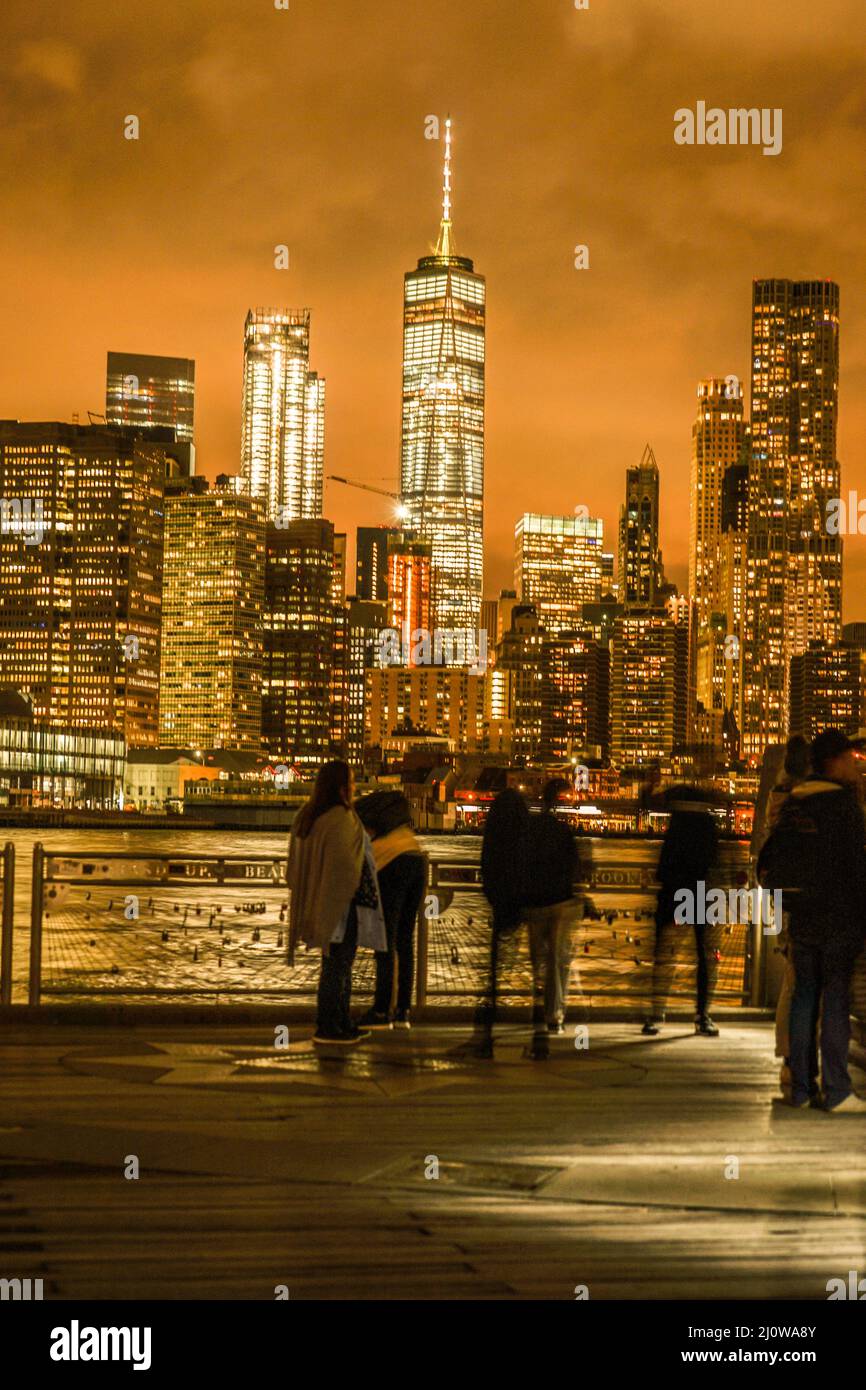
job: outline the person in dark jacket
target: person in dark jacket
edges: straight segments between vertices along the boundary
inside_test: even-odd
[[[426,888],[428,861],[412,829],[409,803],[401,792],[376,792],[359,800],[355,808],[371,839],[389,947],[385,952],[376,952],[376,981],[373,1005],[358,1021],[363,1029],[409,1028],[414,966],[414,937],[418,915]],[[397,965],[397,992],[394,1000],[395,956]]]
[[[718,851],[718,834],[715,820],[698,788],[682,787],[673,791],[669,805],[670,817],[664,838],[657,869],[659,888],[655,918],[655,941],[652,988],[652,1012],[643,1025],[643,1034],[657,1035],[665,1017],[665,1003],[673,971],[677,894],[687,890],[695,901],[702,900],[701,883],[704,894],[716,870]],[[709,1015],[709,1002],[715,981],[715,955],[707,938],[711,929],[695,915],[693,927],[697,962],[695,1031],[705,1036],[718,1037],[718,1030]]]
[[[522,920],[527,875],[526,870],[527,843],[530,817],[528,807],[522,795],[513,788],[504,788],[493,801],[485,825],[481,854],[482,887],[493,911],[493,936],[500,936],[514,930]]]
[[[496,1015],[499,966],[503,941],[518,929],[523,919],[525,890],[527,879],[526,858],[530,815],[526,801],[516,789],[507,787],[495,797],[486,819],[481,852],[481,876],[483,890],[492,910],[490,949],[490,973],[487,991],[476,1016],[476,1041],[474,1046],[479,1056],[493,1056],[493,1027]]]
[[[811,744],[803,735],[793,735],[787,742],[782,773],[770,792],[766,815],[767,835],[775,828],[785,804],[795,787],[805,780],[810,770]],[[778,940],[778,947],[786,961],[776,1009],[776,1056],[782,1058],[780,1073],[780,1085],[783,1097],[789,1101],[791,1093],[791,1077],[789,1057],[789,1028],[790,1008],[794,987],[794,974],[789,937],[787,914],[784,914],[783,928]]]
[[[526,919],[528,923],[534,986],[536,1000],[543,994],[547,1032],[563,1034],[573,949],[573,909],[574,885],[579,862],[576,841],[570,828],[556,816],[556,804],[568,784],[559,778],[547,782],[542,790],[542,814],[530,818],[527,855],[528,879],[524,898]]]
[[[814,889],[791,895],[789,926],[795,980],[789,1022],[791,1086],[790,1104],[797,1108],[818,1103],[816,1030],[820,1016],[821,1076],[824,1108],[831,1113],[866,1113],[866,1102],[854,1094],[847,1065],[850,1035],[849,996],[854,963],[866,939],[866,828],[857,790],[858,766],[853,746],[842,730],[828,729],[817,736],[812,745],[812,775],[793,787],[779,823],[781,832],[786,815],[796,814],[818,838],[811,861],[816,865]]]

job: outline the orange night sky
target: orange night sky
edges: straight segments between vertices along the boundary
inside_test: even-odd
[[[457,246],[488,279],[485,592],[510,584],[514,521],[524,509],[568,513],[581,502],[603,518],[611,550],[626,468],[651,441],[662,471],[663,548],[668,572],[682,584],[687,560],[690,431],[699,377],[732,372],[748,379],[750,284],[755,276],[837,279],[842,291],[840,455],[843,485],[866,494],[866,343],[862,241],[866,144],[866,48],[862,0],[726,0],[595,0],[582,12],[569,0],[443,0],[426,6],[406,0],[290,0],[286,11],[265,0],[143,0],[134,7],[70,0],[50,15],[30,0],[5,0],[0,146],[3,176],[0,417],[63,418],[103,409],[107,349],[191,356],[196,360],[198,462],[208,476],[239,468],[243,321],[250,305],[312,308],[312,367],[327,378],[326,470],[394,487],[398,471],[402,276],[436,240],[442,145],[424,139],[425,116],[450,113],[454,122],[454,217]],[[783,108],[783,153],[766,158],[759,147],[677,147],[674,110],[702,100],[709,105]],[[388,519],[388,501],[328,484],[325,513],[342,529]],[[865,619],[866,536],[846,541],[844,617]],[[140,141],[122,138],[127,114],[140,117]],[[577,243],[590,246],[590,269],[573,269]],[[287,272],[272,266],[278,242],[291,249]]]

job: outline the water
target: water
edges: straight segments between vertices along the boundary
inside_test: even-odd
[[[13,830],[8,835],[16,849],[14,999],[24,1001],[27,992],[32,850],[38,841],[51,856],[91,856],[122,852],[137,856],[137,862],[95,861],[95,878],[85,886],[46,883],[43,928],[43,998],[48,1002],[84,999],[251,1001],[313,995],[318,975],[319,955],[300,951],[291,966],[286,959],[285,887],[267,879],[231,885],[185,879],[120,886],[117,876],[155,872],[154,856],[226,855],[283,857],[288,838],[280,833],[183,829],[182,823],[169,830]],[[579,924],[572,985],[589,1005],[643,989],[652,948],[653,875],[659,840],[585,838],[597,869],[645,870],[646,887],[614,887],[592,894],[597,907],[615,914],[614,920]],[[489,940],[487,905],[476,887],[441,893],[438,915],[429,921],[428,973],[431,997],[460,1001],[478,997],[486,981]],[[742,991],[743,929],[735,928],[721,944],[720,992],[738,1002]],[[479,860],[481,841],[478,836],[420,836],[422,845],[434,861]],[[510,944],[504,963],[504,994],[519,997],[530,992],[531,973],[523,935]],[[723,878],[730,883],[746,862],[746,846],[726,841],[723,847]],[[361,994],[372,987],[373,957],[363,951],[355,970],[356,990]],[[690,942],[684,937],[682,973],[675,990],[691,988]],[[132,894],[136,896],[137,919],[125,915]]]

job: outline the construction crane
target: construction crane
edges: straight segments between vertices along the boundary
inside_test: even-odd
[[[406,518],[407,510],[400,501],[400,494],[392,490],[381,489],[370,484],[336,475],[326,475],[326,480],[336,482],[391,498],[398,503],[397,513],[400,519]]]

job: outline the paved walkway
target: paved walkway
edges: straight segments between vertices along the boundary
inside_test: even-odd
[[[503,1028],[493,1063],[465,1055],[466,1028],[436,1025],[385,1035],[342,1058],[322,1059],[311,1048],[308,1027],[291,1025],[288,1049],[275,1050],[273,1029],[210,1027],[0,1027],[0,1277],[44,1277],[46,1298],[273,1298],[276,1285],[287,1285],[292,1298],[573,1298],[576,1285],[586,1285],[592,1298],[826,1298],[826,1280],[866,1266],[866,1120],[773,1106],[777,1070],[768,1023],[728,1022],[719,1040],[696,1038],[684,1021],[651,1040],[625,1024],[593,1023],[585,1050],[570,1036],[554,1040],[548,1062],[525,1058],[523,1029]],[[123,1177],[133,1155],[139,1162],[138,1180]]]

